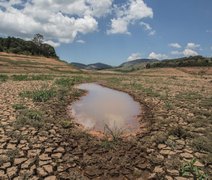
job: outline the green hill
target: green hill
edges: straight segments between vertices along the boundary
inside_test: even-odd
[[[189,57],[185,57],[177,59],[164,60],[162,61],[150,64],[147,64],[146,67],[149,68],[167,67],[184,67],[207,66],[212,66],[212,58],[200,56],[191,56]]]
[[[26,41],[22,39],[13,37],[8,37],[6,38],[0,38],[0,52],[12,53],[17,54],[29,55],[36,56],[41,56],[54,58],[58,58],[58,57],[55,51],[54,47],[48,44],[42,43],[42,41],[37,41],[37,42],[32,40],[30,41]]]

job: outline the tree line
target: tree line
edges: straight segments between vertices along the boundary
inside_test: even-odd
[[[167,67],[186,67],[203,66],[212,66],[212,58],[200,56],[192,56],[190,57],[186,57],[177,59],[165,60],[159,62],[153,63],[151,65],[149,62],[146,66],[146,68],[150,68]]]
[[[58,58],[58,57],[53,46],[50,45],[45,43],[43,43],[44,37],[40,34],[36,34],[31,41],[27,41],[20,38],[11,37],[3,38],[0,37],[0,52],[4,52],[11,53],[29,55],[38,56],[42,56],[49,57]]]

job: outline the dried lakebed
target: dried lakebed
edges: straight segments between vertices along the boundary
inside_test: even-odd
[[[84,127],[89,130],[99,131],[104,132],[105,128],[108,128],[113,131],[120,130],[126,133],[130,133],[134,132],[139,129],[139,123],[137,118],[141,112],[141,108],[139,103],[133,100],[131,96],[126,93],[112,89],[93,83],[87,83],[83,84],[79,84],[76,88],[86,90],[87,94],[78,101],[74,102],[70,107],[72,116],[74,117],[76,122],[80,124]]]

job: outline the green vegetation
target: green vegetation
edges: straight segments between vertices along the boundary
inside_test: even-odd
[[[43,81],[48,80],[53,80],[53,76],[51,75],[44,75],[40,74],[42,75],[33,75],[31,76],[31,80],[39,80]]]
[[[4,52],[11,53],[29,55],[36,55],[41,56],[58,58],[57,56],[54,48],[48,44],[43,44],[42,38],[43,39],[42,35],[36,34],[32,41],[26,41],[22,39],[13,37],[4,38],[0,38],[0,52]]]
[[[69,120],[64,120],[60,122],[61,126],[65,129],[67,129],[73,126],[73,123]]]
[[[150,64],[148,64],[147,63],[146,68],[150,68],[167,67],[185,67],[202,66],[212,66],[212,58],[208,58],[200,56],[192,56],[194,57],[190,56],[192,57],[186,57],[177,59],[165,60],[158,62]]]
[[[40,89],[42,90],[30,91],[25,91],[20,93],[20,96],[22,97],[33,98],[31,99],[35,102],[45,102],[47,101],[56,95],[56,91],[52,89]]]
[[[208,178],[207,174],[203,173],[205,172],[200,171],[200,169],[196,166],[195,165],[196,159],[192,159],[191,161],[184,164],[182,166],[180,169],[180,174],[181,176],[185,176],[186,177],[192,175],[194,179],[195,180],[207,180]]]
[[[32,126],[36,128],[40,128],[42,127],[44,123],[42,119],[42,113],[39,111],[31,109],[26,109],[25,111],[24,109],[18,117],[15,123],[16,127],[21,127],[27,125],[28,125]]]
[[[212,153],[212,142],[209,140],[212,138],[211,136],[209,137],[203,137],[199,136],[199,137],[194,138],[192,142],[192,144],[193,148],[197,151],[206,151]]]
[[[15,81],[24,81],[28,80],[28,75],[12,75],[12,79]]]
[[[181,139],[181,138],[185,139],[186,137],[190,137],[190,136],[189,132],[188,132],[180,126],[178,125],[179,126],[172,127],[169,131],[169,135],[172,135],[177,137]]]
[[[0,74],[0,82],[3,82],[7,81],[9,77],[7,76],[9,75]]]
[[[59,79],[58,79],[54,82],[58,85],[64,87],[70,87],[74,85],[74,79],[70,78],[61,78]]]
[[[15,104],[12,106],[15,110],[19,110],[26,109],[26,107],[22,104]]]

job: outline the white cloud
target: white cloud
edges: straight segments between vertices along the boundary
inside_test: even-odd
[[[83,40],[77,40],[76,42],[81,44],[85,44],[86,42]]]
[[[186,56],[195,56],[199,54],[195,51],[191,49],[186,49],[183,51],[183,55]]]
[[[116,15],[116,18],[111,19],[111,26],[110,30],[107,31],[108,34],[119,34],[117,33],[124,34],[129,34],[128,30],[128,26],[131,24],[133,24],[137,21],[139,21],[143,19],[144,18],[150,17],[151,18],[153,17],[153,13],[152,9],[145,4],[143,0],[128,0],[130,1],[126,4],[125,4],[120,7],[114,6],[115,11]]]
[[[156,33],[155,29],[154,31],[153,29],[149,24],[144,22],[140,22],[140,25],[145,29],[143,30],[150,32],[148,34],[151,36],[155,35]]]
[[[188,43],[187,44],[186,48],[189,49],[196,49],[200,47],[200,45],[199,44],[191,43],[192,42]]]
[[[4,7],[4,11],[0,9],[0,17],[1,21],[0,26],[0,35],[5,35],[16,36],[24,38],[31,38],[34,34],[39,33],[43,34],[46,40],[53,45],[57,46],[61,43],[66,43],[73,42],[79,33],[84,34],[96,31],[98,28],[98,18],[107,15],[111,10],[113,0],[73,0],[69,1],[65,0],[47,0],[49,1],[39,0],[24,1],[20,0],[12,0],[8,1],[4,0],[0,2],[0,6]],[[13,6],[16,5],[23,7],[18,9]]]
[[[177,43],[170,43],[169,46],[175,48],[181,48],[181,45]]]
[[[133,61],[131,60],[141,59],[141,54],[139,53],[134,53],[130,55],[127,59],[127,61]]]
[[[171,51],[171,54],[174,55],[182,55],[184,53],[180,51]]]
[[[46,43],[54,47],[56,47],[60,46],[60,43],[49,40],[43,42]]]
[[[168,57],[168,56],[164,54],[158,54],[154,52],[151,52],[148,57],[150,59],[159,59],[160,60],[169,58]]]

